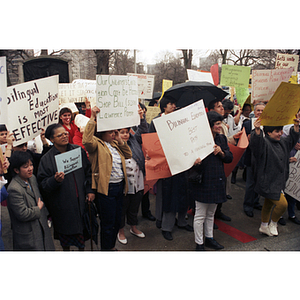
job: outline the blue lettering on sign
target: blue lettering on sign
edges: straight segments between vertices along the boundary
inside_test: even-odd
[[[4,74],[4,66],[0,66],[0,74]]]

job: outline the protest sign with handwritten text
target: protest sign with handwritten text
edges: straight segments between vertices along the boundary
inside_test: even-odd
[[[249,82],[251,67],[232,65],[227,65],[223,64],[222,67],[220,85],[225,86],[232,86],[236,88],[238,87],[241,88],[247,88],[249,84]]]
[[[251,101],[255,104],[260,102],[269,101],[277,89],[281,82],[288,82],[294,69],[290,68],[288,69],[284,69],[262,70],[252,70],[252,86]]]
[[[286,193],[292,197],[300,201],[300,151],[297,151],[295,158],[298,160],[295,162],[293,162],[289,164],[289,177],[286,183],[285,192]]]
[[[293,84],[282,82],[281,83],[263,111],[260,117],[261,121],[261,125],[266,126],[283,126],[288,124],[292,124],[295,117],[295,115],[298,111],[300,106],[300,85]]]
[[[82,164],[81,147],[78,147],[73,150],[71,150],[55,156],[55,160],[58,172],[63,172],[65,175],[81,168]]]
[[[100,113],[97,116],[97,131],[104,131],[135,126],[140,124],[140,118],[138,112],[138,90],[137,77],[133,76],[119,75],[96,75],[96,106],[100,109]]]
[[[198,158],[204,159],[208,155],[213,152],[214,141],[208,121],[203,101],[202,99],[186,107],[172,113],[160,117],[153,120],[156,129],[172,175],[174,175],[186,170],[193,166],[194,162]]]
[[[47,126],[54,123],[58,123],[59,111],[58,88],[58,75],[35,80],[8,87],[7,90],[7,95],[8,125],[8,130],[14,134],[15,139],[14,146],[27,142],[40,134],[42,128],[46,129]]]
[[[128,76],[133,76],[137,77],[138,89],[138,98],[143,99],[151,99],[153,98],[154,80],[155,75],[143,74],[127,73]]]
[[[293,69],[292,75],[295,76],[297,75],[298,68],[299,56],[298,55],[286,54],[277,53],[275,64],[275,69],[279,69],[288,68],[292,67]]]
[[[0,57],[0,123],[3,124],[7,124],[7,111],[6,92],[7,87],[6,70],[6,57]]]

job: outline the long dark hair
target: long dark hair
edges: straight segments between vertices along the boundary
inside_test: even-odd
[[[60,117],[65,113],[71,113],[71,121],[73,121],[73,115],[71,109],[68,108],[68,107],[64,107],[60,109],[59,114],[59,123],[63,125],[63,123]]]

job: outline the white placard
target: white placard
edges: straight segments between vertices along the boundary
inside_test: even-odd
[[[7,87],[6,66],[6,57],[0,57],[0,124],[7,124],[7,111],[6,92]]]
[[[187,170],[192,167],[196,159],[199,158],[203,159],[211,153],[213,152],[213,147],[215,143],[212,134],[208,121],[203,100],[200,100],[186,107],[172,113],[160,117],[153,120],[156,129],[172,175],[174,175]]]
[[[65,175],[76,170],[80,169],[82,166],[82,164],[81,147],[78,147],[73,150],[68,151],[64,153],[56,155],[55,158],[58,173],[59,172],[64,172]]]
[[[132,76],[136,76],[138,80],[137,79],[138,85],[138,98],[143,99],[151,99],[153,98],[154,80],[155,75],[143,74],[126,73],[128,74],[126,75]]]
[[[48,125],[58,123],[59,113],[58,86],[59,75],[49,77],[40,79],[8,87],[7,90],[7,103],[8,117],[7,127],[10,132],[14,134],[15,139],[14,146],[24,143],[39,135],[42,128],[46,129]]]
[[[297,75],[298,65],[299,61],[299,57],[298,55],[288,54],[277,53],[277,55],[275,63],[275,69],[281,69],[288,68],[292,67],[293,69],[292,75],[295,76]]]
[[[211,73],[204,72],[200,72],[195,70],[187,69],[188,79],[190,81],[206,81],[211,83],[214,84],[213,78]]]
[[[293,72],[293,67],[288,69],[284,69],[262,70],[252,70],[252,90],[251,99],[252,103],[256,103],[264,101],[269,101],[279,86],[281,82],[288,82]]]
[[[289,177],[286,183],[285,192],[292,197],[299,201],[300,201],[300,151],[297,151],[296,155],[295,156],[297,160],[297,162],[290,163],[289,166]]]
[[[100,113],[97,116],[97,131],[104,131],[130,127],[140,125],[140,117],[138,113],[138,90],[137,77],[133,76],[119,75],[96,75],[96,106],[100,109]]]

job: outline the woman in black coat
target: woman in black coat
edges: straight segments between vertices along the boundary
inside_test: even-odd
[[[203,224],[205,229],[205,246],[214,249],[221,249],[225,248],[213,239],[213,232],[214,214],[218,203],[222,203],[226,201],[226,180],[223,163],[231,163],[233,156],[228,146],[226,137],[222,134],[220,134],[222,126],[222,121],[223,117],[215,111],[209,111],[207,115],[215,143],[214,151],[202,161],[198,158],[189,173],[189,186],[192,199],[195,200],[196,209],[195,210],[194,223],[195,241],[197,245],[196,250],[204,250],[203,235]]]
[[[79,248],[79,250],[83,250],[85,245],[83,234],[83,216],[85,205],[85,200],[93,201],[95,196],[91,188],[91,166],[84,149],[77,145],[69,144],[69,134],[61,124],[55,124],[48,126],[46,132],[46,136],[54,145],[41,159],[38,172],[38,180],[45,202],[53,221],[54,229],[55,233],[54,237],[60,241],[63,250],[70,250],[70,246],[73,245]],[[81,150],[82,167],[65,175],[63,172],[58,172],[55,160],[55,156],[62,153],[76,149],[78,146]]]

